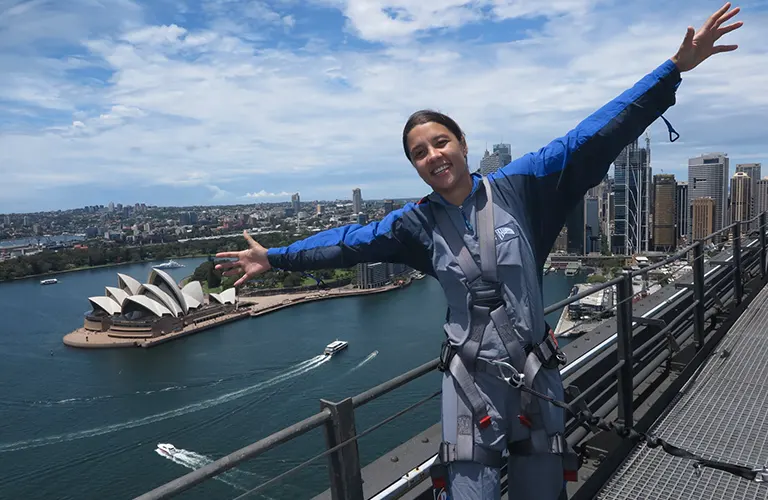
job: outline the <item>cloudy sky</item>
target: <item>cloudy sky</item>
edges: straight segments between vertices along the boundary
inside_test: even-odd
[[[401,144],[402,127],[410,112],[429,106],[451,114],[467,132],[471,167],[476,168],[484,149],[499,141],[511,143],[514,157],[537,149],[574,126],[583,118],[674,54],[689,24],[697,28],[722,4],[720,0],[253,0],[0,0],[0,212],[36,211],[96,204],[141,202],[164,205],[225,204],[286,200],[297,191],[303,200],[350,198],[353,187],[361,187],[364,198],[415,197],[429,193],[404,157]],[[682,136],[672,145],[661,119],[650,127],[653,170],[686,177],[687,158],[710,151],[726,151],[732,163],[761,161],[768,176],[768,46],[762,29],[768,24],[768,0],[746,0],[738,17],[746,25],[724,41],[741,45],[738,51],[716,56],[683,77],[676,105],[665,114]]]

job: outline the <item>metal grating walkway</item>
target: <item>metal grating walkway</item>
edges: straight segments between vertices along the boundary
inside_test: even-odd
[[[768,464],[768,287],[762,290],[732,327],[692,384],[673,402],[673,406],[651,430],[672,444],[678,445],[704,457],[753,467]],[[685,499],[706,500],[737,499],[768,499],[768,484],[754,483],[727,473],[710,469],[701,469],[701,475],[697,477],[690,461],[676,458],[666,454],[660,448],[650,449],[643,445],[633,451],[596,497],[601,500],[645,500]]]

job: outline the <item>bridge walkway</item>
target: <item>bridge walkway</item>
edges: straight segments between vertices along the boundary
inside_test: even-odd
[[[682,447],[705,458],[724,461],[752,467],[768,465],[768,286],[756,297],[732,327],[698,374],[681,392],[651,431],[672,444]],[[651,449],[643,444],[636,447],[597,495],[597,500],[748,499],[768,499],[768,485],[748,481],[725,472],[703,468],[697,476],[690,461],[669,456],[659,448]]]

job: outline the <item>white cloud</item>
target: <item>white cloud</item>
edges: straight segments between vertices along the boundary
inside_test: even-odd
[[[290,196],[294,193],[282,192],[278,193],[274,193],[268,192],[262,189],[261,191],[255,192],[250,192],[245,194],[244,197],[247,198],[257,199],[262,198],[276,198],[280,197],[281,198]]]
[[[257,184],[264,189],[244,195],[251,199],[281,197],[301,189],[308,197],[348,197],[350,187],[365,185],[366,197],[420,196],[428,191],[403,157],[400,134],[407,115],[419,108],[433,107],[451,114],[467,132],[473,169],[486,145],[504,139],[517,155],[542,147],[674,54],[689,23],[698,27],[715,4],[703,7],[660,4],[654,7],[587,0],[506,1],[317,0],[345,12],[351,30],[367,40],[385,43],[360,49],[355,42],[333,48],[340,39],[312,37],[296,48],[303,22],[282,3],[209,2],[210,24],[203,27],[186,23],[183,18],[154,25],[143,24],[135,6],[124,0],[109,22],[97,18],[86,2],[75,2],[73,12],[54,11],[70,19],[78,34],[60,31],[48,4],[13,16],[13,33],[20,41],[29,37],[25,25],[67,40],[65,56],[54,58],[36,49],[30,57],[0,43],[0,95],[13,105],[0,113],[25,125],[0,128],[0,174],[15,193],[30,193],[116,179],[140,196],[142,185],[207,186],[216,202],[238,201],[244,186]],[[728,38],[742,45],[736,53],[717,56],[684,77],[676,106],[666,114],[682,137],[671,146],[661,121],[651,127],[654,168],[683,175],[687,158],[706,150],[725,149],[735,162],[764,159],[768,107],[766,49],[761,31],[768,18],[764,12],[744,12],[740,17],[748,24]],[[541,29],[494,37],[512,41],[488,43],[445,35],[445,31],[475,23],[492,32],[500,18],[549,17]],[[243,25],[244,19],[283,26],[274,33]],[[284,27],[297,34],[290,45],[283,43]],[[12,24],[0,15],[0,27]]]

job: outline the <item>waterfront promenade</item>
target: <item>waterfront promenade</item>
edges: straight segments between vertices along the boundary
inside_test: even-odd
[[[218,317],[188,325],[181,330],[154,337],[125,337],[113,336],[105,332],[94,332],[81,327],[64,336],[63,343],[71,347],[87,348],[152,347],[173,340],[184,337],[235,321],[251,317],[256,317],[296,305],[322,300],[355,296],[378,294],[406,287],[410,284],[410,279],[401,284],[391,284],[379,287],[367,289],[361,289],[350,286],[331,289],[258,296],[244,296],[238,298],[239,306],[235,311]]]

